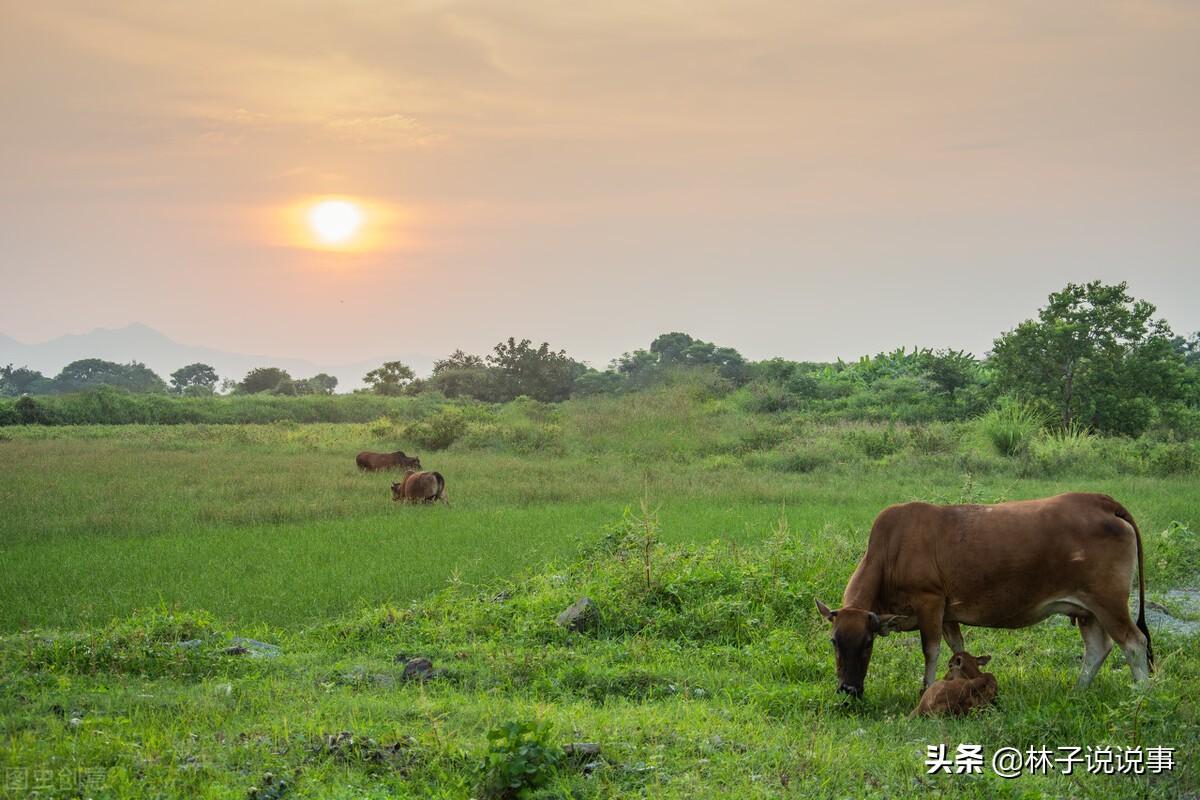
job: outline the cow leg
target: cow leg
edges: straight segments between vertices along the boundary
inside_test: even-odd
[[[1136,627],[1130,618],[1124,594],[1122,594],[1119,600],[1113,603],[1105,603],[1088,606],[1107,634],[1120,645],[1135,681],[1141,683],[1149,679],[1149,669],[1145,636]]]
[[[1113,641],[1094,615],[1078,616],[1078,624],[1084,645],[1084,653],[1082,669],[1077,684],[1077,689],[1086,689],[1109,654],[1113,645]]]
[[[916,608],[925,662],[924,685],[926,689],[937,680],[937,664],[939,656],[944,612],[944,600],[940,597],[928,603]]]
[[[951,649],[953,653],[961,652],[965,649],[963,637],[961,630],[957,622],[944,622],[942,626],[942,634],[947,644]]]

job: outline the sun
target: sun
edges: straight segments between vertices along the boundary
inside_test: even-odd
[[[309,226],[313,234],[323,243],[329,245],[340,245],[350,243],[356,236],[364,224],[364,214],[357,204],[346,200],[324,200],[310,207],[307,216]]]

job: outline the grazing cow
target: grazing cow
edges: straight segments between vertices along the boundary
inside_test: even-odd
[[[365,471],[374,471],[399,467],[409,470],[421,470],[421,464],[418,457],[409,457],[402,451],[397,451],[393,453],[378,453],[366,451],[358,454],[356,460],[358,468]]]
[[[393,501],[402,501],[410,503],[443,501],[449,506],[449,501],[445,491],[445,481],[441,473],[433,471],[409,471],[403,481],[392,484]]]
[[[1066,614],[1079,624],[1085,650],[1078,687],[1088,686],[1116,641],[1121,646],[1135,680],[1146,680],[1154,662],[1146,623],[1141,533],[1127,510],[1107,495],[1071,493],[1048,498],[988,505],[939,506],[914,502],[887,508],[875,519],[866,551],[846,587],[841,610],[831,610],[818,599],[817,608],[831,624],[840,691],[861,697],[874,638],[895,631],[920,630],[925,662],[924,687],[934,682],[942,635],[955,653],[964,650],[960,624],[1013,629],[1032,625],[1054,614]],[[1127,599],[1134,565],[1138,568],[1139,614],[1136,627],[1130,618]]]
[[[983,672],[978,668],[990,661],[990,656],[984,655],[976,657],[964,652],[955,653],[949,663],[949,668],[943,679],[932,684],[922,695],[918,707],[909,715],[910,719],[917,716],[964,715],[973,710],[994,703],[997,691],[997,683],[993,674]]]

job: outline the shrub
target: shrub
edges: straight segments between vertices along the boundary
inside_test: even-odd
[[[889,424],[887,428],[882,430],[869,428],[851,431],[848,435],[848,440],[864,453],[868,457],[874,459],[880,459],[898,452],[904,447],[904,438],[902,433],[898,432],[893,424]]]
[[[431,450],[440,450],[448,448],[466,432],[467,423],[464,414],[457,408],[444,408],[420,421],[407,425],[406,435],[418,445]]]
[[[934,424],[916,426],[910,430],[910,441],[914,450],[921,455],[932,455],[955,452],[961,432],[944,423],[932,423]]]
[[[989,411],[977,419],[977,428],[1001,456],[1014,457],[1025,452],[1033,439],[1044,426],[1044,418],[1035,410],[1027,406],[1016,403],[1005,403]]]
[[[545,786],[553,776],[563,758],[561,749],[550,743],[548,726],[543,723],[519,722],[510,721],[488,732],[489,748],[480,767],[480,793],[482,797],[497,800],[526,797],[532,792]]]
[[[778,383],[756,383],[749,385],[739,392],[737,397],[739,404],[744,410],[756,413],[774,413],[796,409],[801,405],[801,399],[787,390],[784,386]]]
[[[1164,477],[1195,472],[1200,468],[1200,453],[1195,445],[1190,443],[1166,443],[1154,447],[1150,454],[1149,465],[1151,473]]]

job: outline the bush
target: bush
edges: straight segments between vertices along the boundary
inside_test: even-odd
[[[774,413],[798,409],[802,403],[801,399],[787,390],[783,385],[776,383],[752,383],[741,390],[738,394],[739,405],[745,410],[754,413]]]
[[[897,431],[894,424],[889,424],[886,429],[864,429],[851,431],[848,435],[848,440],[864,453],[869,459],[880,459],[898,452],[904,447],[905,443],[903,434]]]
[[[1151,452],[1149,459],[1149,467],[1151,472],[1156,475],[1165,477],[1174,475],[1187,474],[1200,470],[1200,453],[1195,445],[1190,443],[1168,443],[1155,446]]]
[[[406,426],[406,436],[420,446],[432,450],[442,450],[447,448],[463,436],[467,427],[467,421],[462,411],[456,408],[448,407],[428,416],[424,419]]]
[[[1006,403],[991,410],[976,420],[977,428],[999,454],[1009,457],[1014,457],[1024,453],[1044,425],[1044,417],[1030,407],[1015,403]]]
[[[514,722],[509,721],[488,732],[489,748],[480,767],[480,793],[482,797],[497,800],[521,798],[546,785],[553,776],[563,758],[562,750],[550,743],[548,727],[544,723]]]

